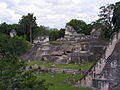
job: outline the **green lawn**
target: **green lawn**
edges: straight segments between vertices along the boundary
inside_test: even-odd
[[[67,84],[63,82],[65,81],[67,76],[71,78],[72,80],[73,75],[69,74],[55,74],[56,77],[52,78],[51,76],[52,74],[45,73],[43,74],[38,75],[38,79],[42,80],[41,79],[47,80],[46,81],[47,83],[51,83],[54,84],[47,89],[50,90],[90,90],[86,88],[77,88],[71,86],[74,85],[74,83],[70,84]],[[77,80],[83,76],[81,75],[74,75],[74,76],[76,79]]]
[[[92,67],[94,63],[95,62],[90,62],[85,65],[82,65],[79,67],[85,70],[91,69],[89,68]]]
[[[27,63],[29,67],[29,65],[34,65],[35,65],[35,64],[40,66],[44,66],[50,68],[52,64],[53,63],[44,63],[44,61],[40,61],[36,60],[38,61],[32,61]]]
[[[78,88],[73,87],[71,86],[75,85],[75,83],[69,84],[64,83],[64,82],[66,79],[66,77],[69,77],[71,80],[73,76],[72,74],[55,74],[55,77],[53,78],[50,76],[53,75],[48,73],[44,73],[39,75],[38,74],[38,79],[42,80],[42,79],[46,80],[47,83],[51,83],[54,85],[52,86],[51,86],[47,89],[50,90],[90,90],[86,88]],[[56,65],[54,68],[62,68],[77,69],[81,69],[79,68],[86,70],[88,70],[93,64],[93,62],[90,62],[85,65],[81,65],[67,64],[63,65],[61,64]],[[54,66],[50,66],[54,63],[46,63],[42,61],[33,61],[26,64],[31,65],[35,65],[36,64],[42,66],[49,67],[47,68],[51,68]],[[84,76],[82,75],[74,75],[74,76],[76,79],[77,80],[81,78],[82,77]]]
[[[68,68],[73,69],[81,69],[79,68],[86,70],[88,70],[93,64],[93,62],[90,62],[85,65],[81,65],[69,64],[62,65],[60,64],[55,67],[58,68],[65,68],[70,69]]]
[[[54,68],[60,68],[73,69],[81,69],[79,68],[86,70],[88,70],[93,64],[93,62],[90,62],[85,65],[81,65],[69,64],[63,64],[65,65],[61,64],[57,64]],[[33,62],[29,62],[28,65],[33,65],[38,64],[36,65],[44,66],[49,68],[53,68],[51,65],[54,63],[45,63],[42,61],[31,61]]]

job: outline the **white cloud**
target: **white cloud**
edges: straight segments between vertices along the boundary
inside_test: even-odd
[[[28,13],[34,13],[34,16],[36,16],[38,25],[46,25],[53,28],[63,28],[67,22],[74,18],[86,21],[88,23],[89,23],[97,19],[98,18],[99,8],[101,6],[108,4],[114,3],[120,0],[29,0],[31,1],[25,0],[1,0],[0,3],[0,24],[1,22],[14,23],[18,23],[19,19],[21,19],[22,15],[26,15]]]
[[[0,23],[4,22],[13,23],[17,21],[21,18],[22,15],[15,13],[15,10],[11,9],[9,9],[7,3],[1,2],[0,3]]]

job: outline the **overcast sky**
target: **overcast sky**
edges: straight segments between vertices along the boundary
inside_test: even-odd
[[[64,28],[65,24],[72,19],[76,19],[83,20],[88,23],[90,23],[98,18],[99,8],[100,7],[104,5],[114,3],[120,0],[0,0],[0,23],[5,22],[12,24],[14,23],[18,23],[19,19],[21,19],[22,15],[27,15],[27,13],[34,13],[34,17],[35,15],[37,19],[37,24],[39,25],[43,25],[48,26],[52,28]]]

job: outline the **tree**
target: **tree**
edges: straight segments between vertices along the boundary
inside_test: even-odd
[[[64,37],[65,31],[65,29],[59,29],[61,30],[56,29],[53,29],[49,30],[50,35],[49,33],[49,35],[50,41],[54,41],[62,37]]]
[[[73,27],[77,32],[78,33],[89,34],[90,32],[90,31],[87,24],[82,20],[72,19],[71,21],[66,24],[67,25],[69,25]]]
[[[59,31],[59,38],[64,37],[65,33],[65,29],[62,29],[62,27]]]
[[[104,6],[100,7],[101,11],[99,15],[100,17],[100,19],[98,21],[103,24],[103,28],[102,33],[103,33],[102,37],[109,38],[111,37],[112,33],[113,33],[119,30],[120,28],[120,2],[118,2],[114,5],[115,4],[111,4]]]
[[[113,28],[114,28],[113,25],[112,19],[113,13],[114,8],[115,8],[114,4],[110,4],[105,6],[100,7],[101,10],[99,16],[100,18],[96,21],[102,25],[100,25],[102,29],[102,31],[101,38],[104,39],[105,39],[109,40],[113,32],[115,32]]]
[[[113,12],[113,18],[112,19],[114,27],[114,30],[117,31],[120,29],[120,2],[118,2],[115,4],[115,8]]]
[[[33,33],[35,29],[37,26],[36,21],[36,17],[34,17],[32,13],[28,13],[28,15],[24,16],[22,16],[22,18],[19,22],[20,26],[21,26],[24,33],[27,37],[27,40],[31,42],[32,44],[33,38]]]
[[[106,27],[111,29],[112,27],[113,29],[112,17],[114,8],[114,4],[109,4],[111,5],[108,5],[100,7],[101,10],[99,16],[100,17],[99,22],[103,23]]]
[[[13,29],[17,32],[17,36],[24,36],[24,32],[20,29],[22,29],[19,24],[8,24],[5,22],[3,23],[1,23],[0,26],[0,32],[4,33],[5,34],[10,35],[10,31]]]
[[[1,24],[0,25],[0,32],[4,33],[9,35],[11,29],[10,25],[9,25],[5,22]]]
[[[59,38],[64,37],[64,35],[65,29],[59,29],[61,30],[55,29],[50,29],[49,27],[41,26],[37,26],[37,27],[34,33],[34,37],[33,35],[34,38],[38,36],[49,36],[50,40],[53,41],[58,39]]]
[[[54,41],[58,39],[59,37],[59,30],[51,30],[50,32],[49,39],[50,37],[50,41]]]
[[[21,52],[20,49],[21,49],[25,47],[26,47],[23,41],[22,43],[20,39],[16,38],[11,38],[8,36],[1,33],[0,34],[0,90],[17,90],[15,89],[20,90],[47,90],[48,84],[47,86],[46,82],[42,80],[38,80],[36,75],[34,71],[36,70],[28,70],[27,72],[26,67],[26,63],[20,60],[16,55],[18,55],[24,51],[24,48]],[[17,50],[17,51],[15,50],[16,48]],[[18,41],[20,40],[20,42]]]
[[[17,56],[22,54],[26,52],[30,47],[31,46],[30,43],[29,43],[25,40],[21,38],[17,37],[10,38],[10,36],[2,34],[1,32],[0,35],[0,54],[3,55],[9,55],[7,54],[12,55],[17,55]]]
[[[33,72],[36,70],[31,70],[27,71],[25,70],[26,64],[23,62],[19,61],[19,59],[15,56],[11,55],[7,55],[6,57],[0,59],[0,90],[16,90],[14,89],[21,90],[47,90],[47,83],[46,85],[45,81],[41,80],[37,80],[36,74]]]
[[[13,29],[17,32],[17,36],[23,36],[24,34],[21,29],[22,29],[19,24],[11,24],[9,25],[11,30]]]
[[[49,36],[50,32],[49,28],[44,26],[37,26],[36,30],[35,30],[33,38],[37,37],[38,36]]]

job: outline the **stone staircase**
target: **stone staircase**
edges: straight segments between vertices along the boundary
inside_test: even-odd
[[[120,32],[117,33],[115,33],[112,38],[107,47],[106,47],[102,56],[88,71],[84,76],[84,77],[79,80],[78,81],[76,85],[74,86],[79,87],[84,87],[91,88],[93,84],[97,84],[93,82],[95,80],[92,80],[98,77],[100,76],[100,75],[103,71],[103,70],[105,67],[108,61],[108,59],[112,54],[114,50],[116,45],[119,41],[120,37]],[[104,79],[100,79],[98,78],[98,82],[99,81],[103,82],[103,84],[106,83],[103,87],[102,89],[98,89],[97,87],[97,89],[95,88],[92,90],[108,90],[109,86],[109,83],[106,82],[107,80],[103,78]]]
[[[36,43],[38,44],[35,44],[35,46],[32,46],[30,50],[26,52],[24,56],[22,56],[22,59],[25,60],[31,60],[34,56],[36,52],[40,45],[40,43]]]
[[[50,48],[46,48],[46,46],[49,47],[49,44],[43,43],[38,43],[36,44],[27,52],[26,53],[22,58],[24,60],[41,60],[43,54],[45,53],[46,55],[46,52],[50,51],[48,49]]]
[[[107,60],[107,62],[103,70],[98,76],[99,77],[94,78],[93,81],[93,87],[91,88],[95,89],[96,88],[98,90],[111,90],[115,88],[120,85],[120,43],[119,41],[116,45],[114,50],[112,54]]]

